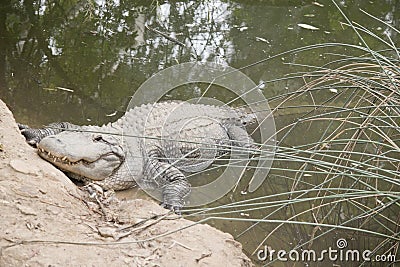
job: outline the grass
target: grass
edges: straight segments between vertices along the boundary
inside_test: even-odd
[[[327,242],[325,238],[345,237],[356,240],[356,247],[372,250],[376,254],[390,254],[399,255],[400,235],[400,68],[400,53],[389,36],[384,39],[358,24],[352,23],[338,7],[347,23],[359,37],[361,45],[343,44],[322,44],[295,49],[286,53],[303,52],[312,49],[328,48],[335,46],[351,48],[350,54],[336,54],[336,59],[321,67],[312,66],[313,72],[297,73],[281,79],[303,79],[304,85],[295,91],[270,98],[269,103],[274,107],[273,112],[277,113],[282,110],[302,109],[302,113],[297,115],[293,122],[287,124],[278,129],[278,145],[276,149],[274,163],[269,174],[269,185],[275,181],[284,185],[280,187],[271,185],[261,196],[248,198],[208,208],[188,210],[190,216],[199,216],[204,221],[232,221],[243,224],[242,230],[235,237],[248,243],[253,248],[250,254],[254,255],[264,244],[271,244],[288,249],[302,249]],[[376,39],[388,48],[376,51],[369,47],[363,36],[365,34]],[[301,138],[308,130],[314,133]],[[384,24],[398,33],[400,32],[386,23]],[[260,238],[259,231],[264,231],[265,235]],[[254,64],[265,63],[265,59]],[[363,55],[353,56],[361,51]]]

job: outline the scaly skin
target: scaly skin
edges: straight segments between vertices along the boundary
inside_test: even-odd
[[[55,123],[41,129],[33,129],[20,124],[21,131],[31,145],[37,146],[39,155],[75,178],[80,178],[85,181],[92,181],[106,189],[121,190],[131,187],[138,181],[141,186],[157,187],[162,189],[164,207],[178,211],[184,204],[184,198],[190,193],[190,185],[182,171],[189,172],[198,172],[208,167],[217,155],[224,151],[231,145],[243,147],[254,147],[253,141],[246,131],[244,125],[254,120],[254,116],[247,114],[240,109],[173,101],[167,102],[143,105],[130,110],[116,122],[101,126],[79,126],[68,123]]]

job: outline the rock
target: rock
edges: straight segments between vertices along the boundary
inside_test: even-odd
[[[17,208],[22,214],[27,215],[35,215],[36,217],[37,213],[34,210],[34,209],[28,206],[24,206],[24,205],[17,204]]]
[[[12,159],[9,164],[15,170],[22,173],[27,174],[32,174],[37,175],[38,173],[38,171],[34,165],[30,165],[27,160],[16,159]]]
[[[194,266],[198,258],[198,266],[250,266],[251,262],[242,251],[240,244],[233,240],[232,236],[207,225],[200,225],[184,219],[160,220],[152,219],[154,215],[165,214],[165,210],[153,201],[139,199],[114,201],[103,206],[111,214],[116,214],[115,218],[120,218],[120,222],[109,223],[105,221],[105,216],[97,204],[83,199],[80,191],[64,174],[49,163],[41,159],[32,148],[28,146],[20,134],[14,119],[4,103],[0,99],[0,142],[6,150],[0,157],[0,208],[2,215],[0,226],[0,266],[144,266]],[[145,228],[139,221],[146,219]],[[161,235],[169,232],[174,232],[168,235]],[[99,239],[99,232],[104,238]],[[173,230],[186,228],[177,232]],[[118,231],[125,228],[127,231]]]

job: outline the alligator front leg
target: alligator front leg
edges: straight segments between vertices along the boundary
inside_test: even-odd
[[[245,129],[239,126],[233,125],[228,125],[227,127],[226,125],[226,130],[229,137],[233,143],[234,146],[240,147],[244,148],[249,149],[249,152],[253,153],[258,150],[259,150],[259,148],[255,143],[251,136],[249,135]]]
[[[170,209],[179,214],[181,209],[184,205],[184,199],[190,192],[190,185],[186,178],[179,170],[174,167],[170,167],[166,172],[166,176],[167,184],[163,186],[162,190],[163,196],[163,201],[162,206],[168,209]]]
[[[19,130],[20,128],[21,133],[25,138],[28,143],[29,144],[36,147],[37,144],[44,138],[51,135],[55,135],[65,130],[70,129],[76,129],[81,127],[67,122],[60,122],[58,123],[52,123],[42,128],[34,129],[36,128],[30,128],[29,126],[21,124],[18,124]]]
[[[169,163],[162,160],[161,153],[158,148],[153,148],[155,149],[150,150],[148,154],[149,156],[146,162],[144,173],[146,178],[150,179],[160,187],[161,187],[162,191],[163,200],[162,205],[163,207],[174,211],[175,213],[180,214],[180,210],[184,205],[184,199],[190,192],[190,185],[185,176],[181,171]]]

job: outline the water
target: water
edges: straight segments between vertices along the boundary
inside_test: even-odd
[[[257,84],[265,84],[260,88],[267,99],[296,89],[304,84],[303,78],[274,81],[291,73],[310,71],[308,66],[320,66],[334,58],[333,53],[353,53],[360,56],[360,51],[333,47],[305,52],[280,55],[257,65],[249,65],[288,50],[312,44],[329,43],[345,43],[360,44],[360,40],[352,29],[342,23],[346,21],[330,1],[322,0],[318,2],[282,0],[272,1],[181,1],[167,2],[135,1],[29,1],[3,0],[0,6],[0,98],[7,103],[19,122],[35,126],[40,126],[56,121],[67,121],[77,124],[99,124],[114,120],[123,114],[135,90],[152,75],[170,66],[191,61],[214,62],[239,68]],[[387,26],[369,17],[359,10],[363,10],[399,29],[400,19],[400,1],[344,1],[336,1],[351,20],[360,23],[381,36],[387,33],[394,41],[398,40],[397,34]],[[278,247],[291,247],[308,239],[306,230],[299,226],[287,226],[278,231],[267,241]],[[247,252],[251,253],[276,224],[261,224],[239,237]],[[260,196],[275,192],[285,192],[292,186],[290,181],[271,175],[267,184],[252,196]],[[166,96],[165,99],[186,99],[200,96],[205,90],[206,86],[199,84],[184,87]],[[214,225],[236,236],[252,224],[241,222],[213,221]],[[293,137],[289,142],[296,144],[318,137],[322,129],[306,130],[310,134]],[[297,119],[296,114],[276,117],[277,130]],[[222,89],[214,88],[208,95],[227,102],[231,97]],[[365,36],[370,45],[377,49],[385,47],[373,37]],[[219,202],[228,204],[232,199],[239,200],[244,197],[235,192]],[[273,218],[281,219],[292,213],[282,208]],[[312,30],[299,27],[300,22],[320,29]],[[178,41],[171,41],[152,29],[158,30]],[[250,214],[256,218],[264,217],[266,210],[261,210],[259,214]],[[329,242],[321,241],[320,246],[325,248]],[[282,168],[295,168],[294,164]],[[333,232],[329,238],[336,240]],[[305,215],[304,220],[313,220]],[[271,106],[279,104],[272,101]]]

